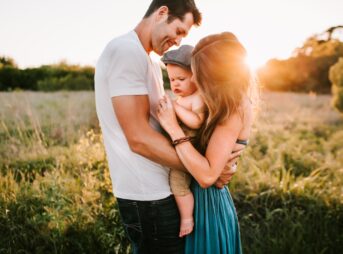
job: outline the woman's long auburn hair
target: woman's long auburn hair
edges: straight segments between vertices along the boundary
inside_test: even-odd
[[[204,154],[210,138],[216,126],[229,118],[231,114],[239,113],[243,122],[242,99],[247,96],[254,79],[250,70],[245,62],[246,50],[238,40],[235,35],[229,32],[218,34],[210,35],[200,40],[193,50],[191,64],[194,77],[198,88],[204,99],[207,109],[206,121],[200,129],[195,142],[197,149]]]

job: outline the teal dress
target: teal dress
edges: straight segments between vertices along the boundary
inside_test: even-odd
[[[239,226],[236,212],[233,201],[228,188],[226,187],[219,189],[214,186],[206,189],[201,188],[199,184],[194,179],[191,185],[191,189],[193,193],[195,202],[194,211],[194,230],[190,235],[186,236],[185,245],[185,254],[241,254],[242,252]],[[237,143],[246,145],[248,141],[238,140]]]

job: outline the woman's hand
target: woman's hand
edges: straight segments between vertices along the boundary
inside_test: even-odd
[[[180,127],[178,123],[172,101],[168,95],[165,95],[161,100],[160,98],[159,103],[157,109],[157,116],[160,123],[160,124],[166,132],[170,135],[175,130]]]
[[[236,172],[237,170],[237,165],[236,163],[232,165],[226,165],[222,173],[215,183],[215,186],[220,189],[227,185],[231,180],[231,179]]]
[[[244,149],[242,149],[231,154],[231,156],[229,160],[221,174],[215,183],[215,186],[220,189],[227,185],[231,180],[232,176],[233,177],[237,170],[237,161],[239,158],[243,150]]]

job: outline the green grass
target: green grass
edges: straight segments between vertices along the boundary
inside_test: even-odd
[[[0,253],[129,253],[130,249],[122,228],[115,200],[112,193],[108,169],[94,106],[94,92],[68,92],[46,93],[14,92],[0,94]],[[234,199],[240,223],[244,253],[340,253],[343,247],[343,118],[330,107],[330,97],[303,94],[281,93],[264,93],[250,143],[239,162],[239,169],[229,186]]]

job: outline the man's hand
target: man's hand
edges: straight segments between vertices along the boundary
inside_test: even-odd
[[[215,183],[215,185],[216,187],[221,189],[222,188],[229,183],[233,175],[236,173],[237,169],[237,162],[243,150],[240,150],[231,154],[231,157],[226,165],[223,170],[221,175],[219,177]]]

